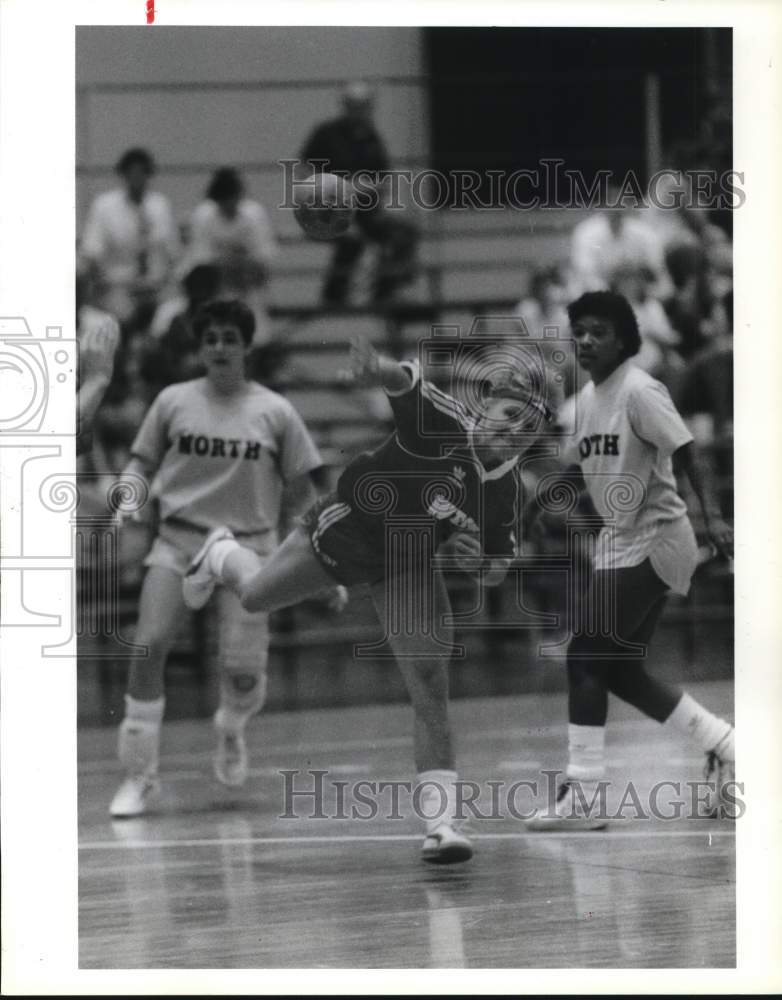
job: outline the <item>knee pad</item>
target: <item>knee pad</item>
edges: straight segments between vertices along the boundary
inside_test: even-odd
[[[221,589],[215,602],[212,632],[213,638],[210,644],[220,678],[220,704],[242,715],[250,716],[262,708],[265,700],[269,637],[268,616],[262,613],[251,613],[243,608],[238,598],[228,590]]]
[[[250,717],[261,710],[265,702],[267,686],[267,678],[265,669],[258,674],[236,673],[223,673],[220,682],[220,705],[237,715]]]

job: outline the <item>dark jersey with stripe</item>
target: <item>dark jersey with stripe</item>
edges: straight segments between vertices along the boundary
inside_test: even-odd
[[[486,470],[471,449],[470,436],[473,420],[463,405],[428,382],[420,380],[416,366],[406,366],[414,380],[409,392],[389,396],[397,431],[375,450],[360,454],[346,467],[337,484],[337,494],[361,521],[362,528],[382,546],[387,520],[421,526],[435,524],[437,546],[457,530],[479,537],[485,557],[513,557],[517,550],[518,493],[517,458],[510,459],[497,468]]]

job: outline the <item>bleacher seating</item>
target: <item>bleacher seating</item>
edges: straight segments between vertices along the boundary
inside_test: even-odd
[[[540,212],[508,223],[507,218],[489,213],[462,213],[442,219],[427,219],[422,254],[424,275],[399,303],[379,311],[363,303],[327,313],[317,307],[318,283],[325,261],[325,249],[297,237],[285,238],[283,252],[275,271],[269,311],[274,330],[286,346],[285,364],[277,374],[278,384],[310,426],[334,480],[344,463],[360,449],[377,444],[389,428],[390,410],[367,392],[334,387],[352,335],[361,333],[396,356],[415,355],[418,343],[435,323],[457,325],[467,331],[476,315],[508,316],[526,290],[530,270],[565,258],[574,214]],[[335,704],[364,699],[393,700],[404,696],[398,676],[383,660],[352,661],[352,644],[377,639],[380,631],[367,596],[358,590],[347,614],[336,621],[313,603],[274,616],[271,659],[270,707]],[[662,624],[661,655],[708,677],[729,671],[732,630],[732,580],[718,570],[701,573],[690,598],[671,601]],[[556,661],[544,661],[536,654],[536,631],[492,629],[458,635],[468,648],[468,658],[453,663],[453,694],[499,693],[560,688],[565,678]],[[87,660],[81,665],[81,682],[88,685],[90,672],[97,671],[100,698],[82,702],[82,712],[91,718],[115,711],[121,697],[127,661],[117,661],[113,668]],[[209,677],[192,622],[177,643],[168,669],[174,684],[196,670]],[[484,623],[513,605],[516,584],[508,582],[480,615]],[[138,584],[123,593],[119,617],[123,634],[132,635]],[[471,583],[456,576],[451,582],[456,605],[466,607],[473,598]],[[206,711],[201,702],[194,706],[183,696],[179,710]],[[707,647],[713,655],[697,664],[693,658]],[[504,659],[513,664],[513,669],[490,668]]]

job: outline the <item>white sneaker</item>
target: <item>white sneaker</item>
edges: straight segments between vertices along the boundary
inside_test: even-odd
[[[157,774],[146,774],[129,776],[124,780],[113,797],[109,810],[111,817],[116,818],[130,818],[144,814],[160,793],[160,783]]]
[[[443,822],[432,831],[427,832],[422,848],[422,859],[428,862],[436,864],[449,864],[467,861],[472,857],[473,852],[470,840],[459,827]]]
[[[213,762],[215,777],[223,784],[230,787],[237,787],[243,785],[247,780],[249,769],[248,753],[243,729],[228,728],[224,725],[222,712],[219,708],[214,717],[214,725],[217,736],[217,746]]]
[[[209,600],[218,581],[212,569],[209,557],[212,547],[217,541],[235,538],[229,528],[222,526],[216,528],[209,534],[201,547],[190,562],[182,586],[184,602],[190,609],[197,610],[203,607]]]
[[[598,789],[596,781],[580,782],[571,779],[563,782],[559,788],[555,805],[552,809],[548,807],[538,810],[533,817],[525,821],[526,829],[533,831],[587,831],[603,829],[608,825],[605,817],[599,815],[599,806],[602,796],[598,795],[597,802],[585,812],[585,805],[589,805]]]

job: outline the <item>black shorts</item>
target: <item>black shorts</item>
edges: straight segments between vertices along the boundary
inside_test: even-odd
[[[648,558],[636,566],[594,571],[588,590],[580,599],[579,612],[568,651],[568,658],[616,662],[632,659],[645,659],[650,642],[666,600],[669,588],[657,575]]]
[[[303,516],[302,525],[309,535],[314,553],[325,569],[337,582],[349,587],[361,583],[375,583],[385,578],[384,534],[369,533],[366,525],[349,504],[341,501],[335,493],[321,499]]]

